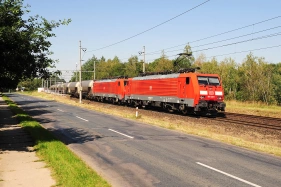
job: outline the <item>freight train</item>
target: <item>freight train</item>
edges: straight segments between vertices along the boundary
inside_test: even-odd
[[[54,85],[50,87],[51,91],[68,94],[75,97],[79,97],[79,89],[81,88],[83,98],[104,102],[116,103],[130,106],[147,108],[152,107],[158,107],[170,111],[178,111],[184,114],[191,113],[201,115],[215,115],[219,111],[225,111],[224,94],[223,87],[219,75],[215,74],[204,74],[195,72],[196,68],[188,68],[175,73],[164,72],[160,73],[143,74],[137,77],[125,78],[127,77],[122,77],[100,80],[92,80],[82,81],[82,86],[80,86],[80,82],[73,82]]]

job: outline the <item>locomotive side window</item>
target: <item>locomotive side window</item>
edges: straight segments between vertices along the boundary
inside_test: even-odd
[[[189,77],[186,77],[186,83],[188,86],[190,79]]]
[[[129,85],[129,81],[124,81],[124,86]]]
[[[120,82],[118,82],[118,86],[120,86]]]

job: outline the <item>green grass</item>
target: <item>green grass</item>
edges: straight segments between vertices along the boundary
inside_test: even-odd
[[[61,142],[45,129],[36,121],[29,116],[13,102],[7,97],[3,95],[3,98],[9,107],[19,120],[21,126],[30,133],[30,134],[35,141],[35,149],[38,156],[41,160],[43,160],[52,171],[52,174],[57,183],[56,186],[77,187],[106,187],[110,185],[80,159]]]

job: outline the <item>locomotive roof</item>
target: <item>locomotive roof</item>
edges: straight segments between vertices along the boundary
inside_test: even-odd
[[[97,80],[94,82],[114,82],[118,79],[105,79],[103,80]]]
[[[141,80],[154,79],[158,79],[171,78],[175,78],[179,77],[180,73],[176,73],[172,74],[160,75],[150,75],[142,77],[137,77],[131,78],[134,80]]]

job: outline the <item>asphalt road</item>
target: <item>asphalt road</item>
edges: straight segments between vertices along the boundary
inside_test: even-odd
[[[8,96],[26,111],[30,115],[37,120],[47,129],[51,131],[90,166],[115,187],[134,186],[184,187],[189,186],[256,186],[254,187],[263,186],[281,186],[281,160],[280,158],[243,149],[206,139],[140,123],[133,121],[112,116],[93,111],[55,102],[18,94],[8,94]]]

